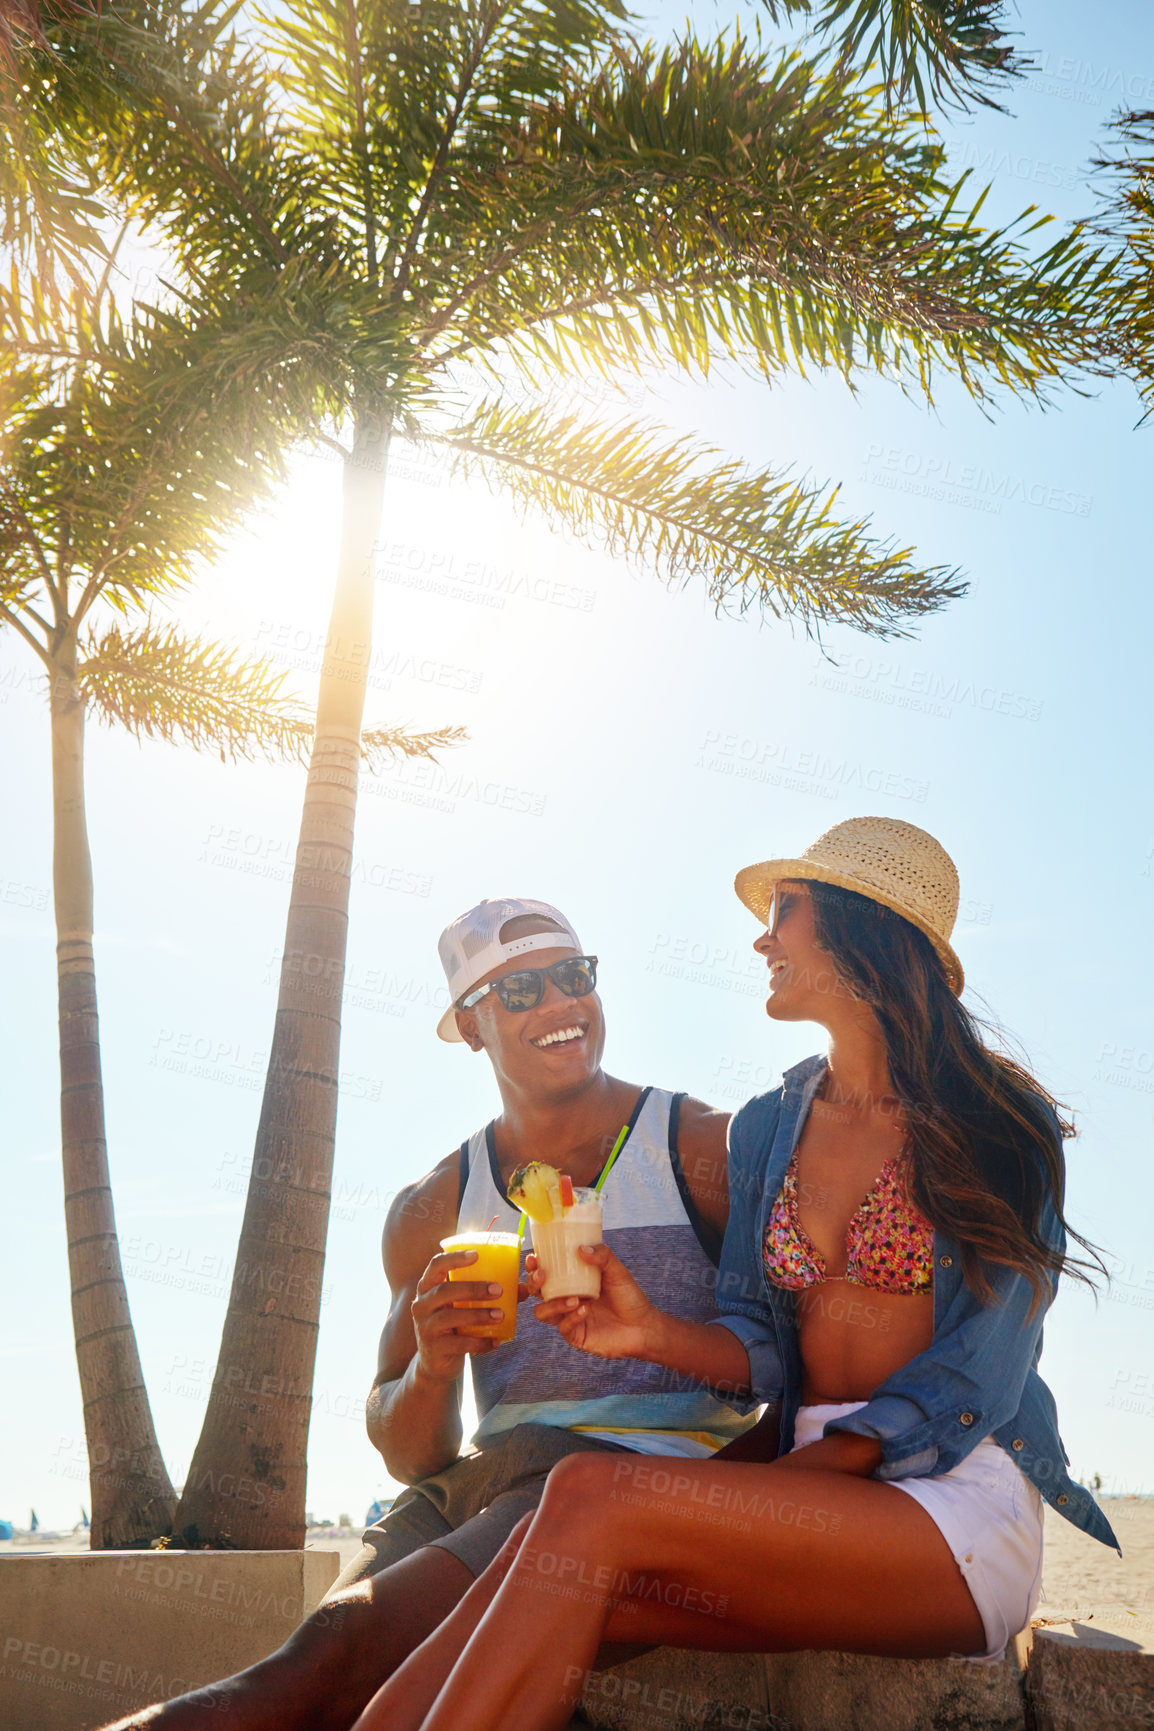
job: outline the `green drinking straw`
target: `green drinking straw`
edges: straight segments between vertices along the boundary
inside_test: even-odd
[[[522,1241],[528,1216],[523,1210],[520,1214],[519,1224],[517,1237],[519,1246]]]
[[[629,1134],[629,1124],[627,1123],[622,1126],[608,1159],[594,1188],[597,1193],[601,1191],[612,1168]]]

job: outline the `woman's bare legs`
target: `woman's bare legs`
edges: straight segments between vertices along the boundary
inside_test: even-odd
[[[921,1506],[886,1484],[845,1474],[732,1463],[606,1459],[576,1454],[558,1464],[519,1552],[476,1622],[458,1661],[423,1723],[424,1731],[503,1731],[557,1731],[569,1720],[603,1639],[733,1650],[835,1649],[910,1656],[981,1652],[986,1644],[982,1621],[946,1542]]]

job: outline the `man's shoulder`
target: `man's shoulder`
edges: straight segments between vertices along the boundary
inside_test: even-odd
[[[388,1210],[382,1236],[382,1249],[386,1270],[399,1258],[406,1261],[415,1254],[432,1253],[438,1248],[440,1238],[449,1235],[456,1224],[459,1194],[459,1150],[454,1150],[420,1178],[398,1190]]]
[[[700,1214],[719,1232],[723,1233],[728,1213],[727,1157],[727,1136],[730,1114],[687,1095],[681,1105],[677,1135],[677,1156],[692,1199]]]
[[[694,1097],[687,1095],[681,1101],[678,1126],[678,1150],[683,1162],[687,1155],[709,1156],[719,1151],[724,1155],[728,1127],[731,1115],[728,1111],[714,1107]]]
[[[428,1218],[434,1201],[450,1192],[453,1200],[452,1220],[456,1215],[456,1203],[460,1172],[460,1150],[456,1149],[442,1159],[424,1175],[397,1191],[389,1210],[390,1217],[398,1213],[407,1218]]]

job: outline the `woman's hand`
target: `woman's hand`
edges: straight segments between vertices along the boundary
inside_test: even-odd
[[[646,1358],[655,1339],[663,1313],[652,1304],[627,1268],[604,1243],[597,1246],[579,1246],[579,1255],[601,1271],[601,1295],[598,1299],[567,1297],[539,1303],[533,1312],[538,1320],[557,1327],[566,1340],[577,1349],[601,1358]],[[531,1296],[540,1289],[542,1278],[536,1258],[531,1254],[526,1257],[526,1277]]]

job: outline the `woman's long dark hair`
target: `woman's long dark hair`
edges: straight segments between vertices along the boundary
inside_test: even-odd
[[[891,1077],[909,1126],[911,1200],[933,1225],[960,1245],[965,1280],[978,1298],[987,1303],[993,1294],[982,1263],[1009,1265],[1034,1285],[1034,1307],[1050,1292],[1050,1277],[1065,1272],[1089,1284],[1089,1271],[1107,1273],[1097,1249],[1072,1230],[1063,1214],[1065,1164],[1060,1140],[1076,1132],[1047,1091],[1019,1063],[985,1044],[982,1026],[953,993],[942,962],[929,939],[909,921],[864,895],[810,880],[817,942],[831,957],[844,986],[873,1009],[881,1025]],[[1068,1237],[1088,1253],[1089,1261],[1073,1258],[1045,1242],[1041,1232],[1042,1208],[1049,1196]]]

